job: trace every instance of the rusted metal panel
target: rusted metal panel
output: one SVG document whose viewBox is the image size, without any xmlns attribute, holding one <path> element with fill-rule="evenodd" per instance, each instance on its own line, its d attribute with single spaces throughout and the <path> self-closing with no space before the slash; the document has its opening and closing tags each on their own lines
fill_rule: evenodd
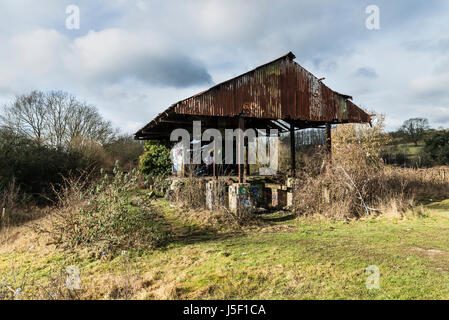
<svg viewBox="0 0 449 320">
<path fill-rule="evenodd" d="M 315 76 L 293 61 L 294 55 L 290 53 L 244 74 L 217 85 L 203 92 L 174 104 L 164 112 L 160 114 L 143 129 L 150 130 L 159 124 L 160 120 L 173 114 L 186 115 L 229 117 L 243 116 L 250 118 L 277 119 L 328 123 L 363 122 L 369 122 L 370 116 L 350 101 L 350 96 L 340 94 L 332 90 L 325 85 Z"/>
</svg>

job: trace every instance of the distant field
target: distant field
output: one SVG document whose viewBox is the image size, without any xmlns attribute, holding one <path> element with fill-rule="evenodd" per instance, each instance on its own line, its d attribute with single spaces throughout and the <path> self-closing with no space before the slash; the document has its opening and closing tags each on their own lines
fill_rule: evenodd
<svg viewBox="0 0 449 320">
<path fill-rule="evenodd" d="M 201 220 L 185 220 L 177 208 L 170 206 L 168 202 L 158 200 L 154 204 L 173 225 L 173 233 L 178 236 L 176 241 L 163 250 L 138 253 L 128 252 L 112 259 L 97 259 L 84 251 L 64 252 L 46 244 L 46 239 L 32 234 L 25 226 L 2 233 L 2 244 L 0 248 L 0 270 L 3 283 L 14 274 L 17 279 L 27 279 L 22 298 L 32 298 L 33 293 L 50 286 L 59 270 L 69 265 L 77 265 L 81 273 L 82 298 L 190 299 L 449 299 L 449 201 L 437 202 L 426 206 L 427 217 L 400 219 L 379 218 L 344 223 L 314 220 L 292 219 L 288 214 L 280 213 L 264 216 L 265 222 L 259 226 L 237 230 L 217 230 L 204 226 Z M 371 265 L 377 266 L 380 271 L 380 289 L 368 290 L 365 285 L 367 275 L 364 269 Z"/>
<path fill-rule="evenodd" d="M 390 144 L 384 147 L 384 151 L 389 154 L 403 155 L 407 159 L 414 162 L 419 160 L 419 156 L 422 152 L 425 144 L 423 140 L 418 142 L 417 146 L 412 142 L 407 142 L 402 139 L 394 138 Z"/>
<path fill-rule="evenodd" d="M 424 145 L 421 143 L 416 146 L 414 143 L 403 143 L 405 144 L 400 144 L 396 146 L 397 150 L 409 156 L 415 156 L 423 149 Z"/>
</svg>

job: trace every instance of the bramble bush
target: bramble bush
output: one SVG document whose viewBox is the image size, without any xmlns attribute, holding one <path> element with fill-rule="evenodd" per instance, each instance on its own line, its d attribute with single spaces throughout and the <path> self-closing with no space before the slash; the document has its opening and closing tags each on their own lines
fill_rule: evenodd
<svg viewBox="0 0 449 320">
<path fill-rule="evenodd" d="M 98 182 L 88 186 L 83 177 L 65 179 L 64 187 L 59 188 L 58 198 L 60 199 L 57 212 L 48 231 L 56 243 L 66 248 L 87 247 L 114 254 L 120 250 L 141 249 L 152 249 L 163 245 L 167 239 L 167 234 L 165 230 L 165 225 L 154 209 L 147 203 L 133 195 L 138 186 L 139 173 L 135 170 L 129 173 L 121 172 L 116 164 L 111 177 L 103 172 L 103 178 Z"/>
</svg>

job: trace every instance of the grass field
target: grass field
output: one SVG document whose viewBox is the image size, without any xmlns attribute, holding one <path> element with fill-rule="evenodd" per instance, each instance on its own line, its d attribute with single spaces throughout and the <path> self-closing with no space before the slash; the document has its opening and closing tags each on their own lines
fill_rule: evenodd
<svg viewBox="0 0 449 320">
<path fill-rule="evenodd" d="M 417 145 L 412 142 L 405 142 L 400 139 L 394 139 L 391 144 L 384 147 L 386 152 L 392 154 L 399 154 L 405 156 L 405 158 L 413 162 L 419 161 L 419 157 L 422 153 L 425 145 L 424 141 L 419 141 Z"/>
<path fill-rule="evenodd" d="M 61 270 L 70 265 L 76 265 L 80 269 L 81 290 L 77 297 L 94 299 L 119 298 L 148 299 L 402 299 L 449 299 L 449 200 L 427 205 L 425 209 L 427 216 L 402 219 L 372 218 L 363 221 L 335 222 L 305 219 L 294 219 L 285 212 L 263 216 L 264 222 L 256 226 L 230 230 L 207 227 L 198 219 L 185 219 L 180 209 L 172 207 L 166 201 L 157 200 L 154 204 L 172 226 L 175 240 L 164 249 L 150 252 L 125 252 L 116 257 L 95 258 L 91 253 L 83 251 L 67 252 L 56 249 L 44 237 L 35 235 L 24 226 L 2 233 L 2 244 L 0 248 L 0 291 L 2 285 L 12 290 L 24 289 L 16 298 L 35 298 L 38 292 L 63 296 L 62 289 L 55 289 L 66 277 Z M 378 266 L 380 273 L 380 288 L 368 290 L 365 284 L 368 275 L 364 270 L 371 265 Z"/>
<path fill-rule="evenodd" d="M 398 151 L 405 154 L 406 155 L 411 157 L 415 156 L 421 152 L 424 146 L 424 144 L 422 143 L 418 143 L 420 144 L 416 145 L 413 143 L 402 143 L 404 144 L 399 144 L 396 146 Z"/>
</svg>

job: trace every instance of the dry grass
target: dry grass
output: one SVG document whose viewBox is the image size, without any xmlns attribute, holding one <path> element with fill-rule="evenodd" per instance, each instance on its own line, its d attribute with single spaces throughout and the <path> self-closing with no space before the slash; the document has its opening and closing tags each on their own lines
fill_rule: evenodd
<svg viewBox="0 0 449 320">
<path fill-rule="evenodd" d="M 426 198 L 443 198 L 449 196 L 449 181 L 437 181 L 429 179 L 416 170 L 410 169 L 402 169 L 382 168 L 370 171 L 352 171 L 348 172 L 341 167 L 329 167 L 326 172 L 316 177 L 307 177 L 303 180 L 298 180 L 296 189 L 301 191 L 295 192 L 294 203 L 295 212 L 300 215 L 310 215 L 317 214 L 327 217 L 339 219 L 356 218 L 368 215 L 386 214 L 399 217 L 407 213 L 416 203 L 416 199 Z"/>
<path fill-rule="evenodd" d="M 381 147 L 389 142 L 389 136 L 383 133 L 383 117 L 377 117 L 372 126 L 356 124 L 339 125 L 333 132 L 332 164 L 328 164 L 318 173 L 314 171 L 304 171 L 300 173 L 300 178 L 296 180 L 293 204 L 295 213 L 299 215 L 319 215 L 325 217 L 337 219 L 344 219 L 359 218 L 363 216 L 381 214 L 400 217 L 406 214 L 416 203 L 416 199 L 429 198 L 444 198 L 449 196 L 449 177 L 442 168 L 421 170 L 396 168 L 384 165 L 380 153 Z"/>
<path fill-rule="evenodd" d="M 16 184 L 14 178 L 7 186 L 0 190 L 0 229 L 8 228 L 20 225 L 28 221 L 36 219 L 46 214 L 48 208 L 40 208 L 36 206 L 31 206 L 27 207 L 27 201 L 21 193 L 19 188 Z"/>
<path fill-rule="evenodd" d="M 92 199 L 91 188 L 82 178 L 68 180 L 66 185 L 58 189 L 59 201 L 50 215 L 17 227 L 4 228 L 0 233 L 0 299 L 225 299 L 344 298 L 447 298 L 448 249 L 446 235 L 448 228 L 447 208 L 442 206 L 444 213 L 423 219 L 428 213 L 425 207 L 413 208 L 417 199 L 449 197 L 449 177 L 440 168 L 421 170 L 391 168 L 383 165 L 376 152 L 380 139 L 369 131 L 349 129 L 334 134 L 336 141 L 333 166 L 323 165 L 321 152 L 316 156 L 321 160 L 303 170 L 295 186 L 294 209 L 298 215 L 312 218 L 287 220 L 279 219 L 275 222 L 247 220 L 245 215 L 237 216 L 225 210 L 205 211 L 204 179 L 184 179 L 172 195 L 180 206 L 175 206 L 167 201 L 140 198 L 142 191 L 136 192 L 133 182 L 126 188 L 121 177 L 112 188 L 108 183 Z M 149 250 L 127 240 L 141 240 L 138 233 L 130 232 L 124 242 L 131 251 L 113 255 L 97 256 L 98 250 L 75 243 L 70 250 L 60 250 L 56 245 L 69 235 L 79 234 L 82 210 L 93 210 L 91 222 L 108 222 L 110 215 L 121 211 L 129 213 L 155 208 L 173 237 L 164 250 Z M 382 290 L 374 293 L 364 289 L 365 268 L 373 263 L 382 268 Z M 81 289 L 67 289 L 67 269 L 71 265 L 78 265 L 81 271 Z M 360 221 L 331 221 L 335 219 L 349 220 L 366 216 L 367 213 L 395 219 L 364 219 Z M 114 207 L 109 207 L 111 196 L 123 200 Z M 6 198 L 10 208 L 14 196 L 13 192 Z M 413 215 L 413 219 L 396 219 L 406 215 Z M 83 238 L 90 229 L 83 225 Z M 96 201 L 100 201 L 96 207 L 91 206 Z M 108 228 L 103 234 L 111 234 Z"/>
</svg>

